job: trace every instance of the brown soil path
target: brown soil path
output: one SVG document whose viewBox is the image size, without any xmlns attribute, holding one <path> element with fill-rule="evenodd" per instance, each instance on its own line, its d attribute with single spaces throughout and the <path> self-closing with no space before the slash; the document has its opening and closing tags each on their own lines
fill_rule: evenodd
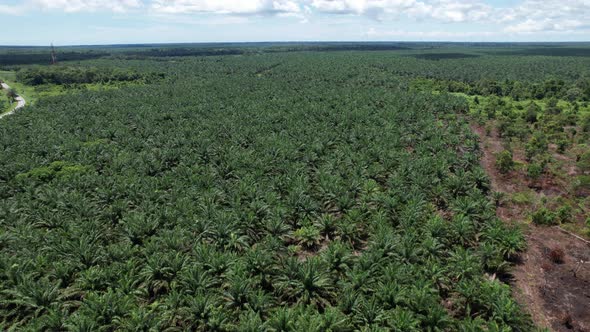
<svg viewBox="0 0 590 332">
<path fill-rule="evenodd" d="M 507 202 L 497 209 L 498 217 L 509 223 L 518 223 L 523 226 L 528 245 L 526 252 L 522 253 L 519 261 L 513 269 L 511 282 L 515 298 L 525 307 L 537 325 L 556 331 L 590 331 L 590 247 L 587 243 L 561 231 L 554 227 L 539 227 L 525 223 L 530 207 Z M 472 130 L 479 135 L 483 154 L 481 162 L 491 179 L 493 190 L 509 195 L 528 189 L 528 182 L 522 172 L 514 171 L 506 175 L 499 174 L 495 167 L 495 154 L 503 150 L 502 141 L 493 130 L 488 136 L 485 129 L 480 126 L 472 125 Z M 541 181 L 541 187 L 534 195 L 561 195 L 564 191 L 557 187 L 550 181 Z M 515 151 L 515 160 L 520 161 L 519 153 Z"/>
<path fill-rule="evenodd" d="M 17 104 L 15 108 L 8 112 L 1 114 L 0 115 L 0 119 L 1 119 L 6 116 L 13 114 L 18 110 L 22 108 L 26 105 L 26 103 L 25 99 L 21 96 L 17 96 L 16 99 Z M 10 88 L 6 83 L 1 83 L 1 88 L 7 90 L 11 89 Z"/>
</svg>

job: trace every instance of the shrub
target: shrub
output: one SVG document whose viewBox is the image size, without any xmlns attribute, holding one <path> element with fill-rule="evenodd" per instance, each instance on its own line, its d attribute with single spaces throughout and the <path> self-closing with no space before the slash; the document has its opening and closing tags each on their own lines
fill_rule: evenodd
<svg viewBox="0 0 590 332">
<path fill-rule="evenodd" d="M 558 247 L 555 247 L 549 250 L 548 256 L 551 262 L 555 263 L 556 264 L 560 264 L 564 263 L 565 258 L 565 254 L 564 250 Z"/>
<path fill-rule="evenodd" d="M 557 149 L 559 153 L 564 153 L 570 145 L 570 141 L 564 138 L 557 141 Z"/>
<path fill-rule="evenodd" d="M 534 192 L 529 190 L 530 191 L 525 191 L 514 193 L 511 198 L 511 201 L 516 204 L 520 205 L 524 205 L 531 204 L 535 201 L 535 196 Z"/>
<path fill-rule="evenodd" d="M 532 222 L 537 225 L 554 225 L 555 223 L 555 214 L 549 210 L 543 207 L 532 213 Z"/>
<path fill-rule="evenodd" d="M 511 152 L 507 150 L 504 150 L 496 155 L 496 167 L 499 172 L 503 174 L 506 174 L 513 170 L 514 166 L 513 156 Z"/>
<path fill-rule="evenodd" d="M 13 89 L 8 89 L 6 92 L 7 97 L 10 101 L 11 102 L 15 102 L 17 97 L 18 97 L 18 93 Z"/>
<path fill-rule="evenodd" d="M 505 198 L 505 192 L 495 191 L 492 193 L 492 197 L 496 207 L 498 207 L 502 206 L 503 203 Z"/>
<path fill-rule="evenodd" d="M 583 91 L 580 89 L 575 87 L 570 89 L 566 92 L 566 99 L 571 102 L 574 102 L 581 98 L 583 94 Z"/>
<path fill-rule="evenodd" d="M 559 222 L 562 223 L 566 223 L 571 221 L 573 214 L 573 208 L 569 205 L 566 204 L 558 209 L 556 212 L 556 216 Z"/>
<path fill-rule="evenodd" d="M 536 103 L 532 102 L 527 106 L 527 109 L 525 115 L 525 120 L 529 123 L 536 123 L 538 119 L 537 118 L 537 117 L 538 112 L 539 114 L 540 108 Z"/>
<path fill-rule="evenodd" d="M 577 165 L 579 169 L 583 172 L 590 172 L 590 151 L 586 151 L 579 156 L 578 157 Z"/>
<path fill-rule="evenodd" d="M 544 171 L 544 166 L 537 162 L 531 162 L 531 163 L 527 165 L 527 173 L 528 177 L 534 180 L 536 180 L 540 178 Z"/>
<path fill-rule="evenodd" d="M 590 175 L 583 175 L 576 177 L 574 181 L 573 182 L 573 186 L 574 190 L 578 196 L 584 196 L 590 193 Z"/>
<path fill-rule="evenodd" d="M 590 132 L 590 115 L 587 114 L 581 118 L 580 123 L 581 130 L 584 132 Z"/>
<path fill-rule="evenodd" d="M 487 124 L 485 127 L 485 132 L 487 137 L 488 135 L 488 137 L 492 135 L 491 134 L 492 130 L 491 125 Z"/>
<path fill-rule="evenodd" d="M 64 161 L 56 161 L 49 164 L 51 165 L 35 168 L 26 173 L 18 174 L 16 177 L 17 180 L 23 180 L 28 178 L 36 180 L 43 182 L 46 182 L 58 177 L 66 177 L 71 176 L 75 174 L 83 174 L 89 172 L 90 168 L 86 166 L 77 164 L 71 164 Z"/>
<path fill-rule="evenodd" d="M 535 156 L 540 155 L 546 152 L 548 145 L 546 136 L 541 132 L 536 131 L 533 135 L 525 147 L 525 153 L 526 157 L 530 160 Z"/>
</svg>

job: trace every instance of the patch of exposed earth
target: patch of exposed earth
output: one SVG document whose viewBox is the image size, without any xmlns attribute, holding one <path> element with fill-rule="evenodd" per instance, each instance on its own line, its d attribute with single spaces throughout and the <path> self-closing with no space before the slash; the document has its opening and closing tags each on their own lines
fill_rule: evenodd
<svg viewBox="0 0 590 332">
<path fill-rule="evenodd" d="M 556 331 L 590 331 L 590 245 L 586 241 L 555 227 L 538 227 L 525 222 L 529 214 L 535 207 L 529 202 L 514 202 L 509 200 L 500 205 L 497 210 L 498 217 L 509 223 L 517 223 L 523 227 L 527 240 L 528 248 L 521 256 L 513 270 L 511 282 L 515 298 L 519 301 L 531 316 L 537 325 Z M 508 196 L 525 192 L 529 193 L 535 202 L 564 197 L 568 194 L 563 182 L 547 174 L 533 184 L 521 170 L 515 170 L 507 174 L 500 174 L 495 167 L 496 159 L 495 155 L 505 149 L 501 139 L 493 129 L 488 133 L 482 126 L 472 125 L 472 130 L 479 135 L 483 152 L 481 163 L 491 179 L 493 190 Z M 514 159 L 518 162 L 524 162 L 522 151 L 514 150 Z M 570 160 L 561 154 L 557 159 L 567 164 Z M 569 165 L 567 174 L 575 174 L 575 168 Z"/>
</svg>

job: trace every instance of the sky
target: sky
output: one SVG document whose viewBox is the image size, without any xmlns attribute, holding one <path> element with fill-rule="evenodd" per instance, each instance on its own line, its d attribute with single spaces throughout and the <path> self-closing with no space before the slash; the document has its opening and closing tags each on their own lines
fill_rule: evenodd
<svg viewBox="0 0 590 332">
<path fill-rule="evenodd" d="M 590 0 L 316 0 L 0 0 L 0 24 L 4 27 L 0 34 L 0 45 L 82 45 L 148 43 L 297 41 L 450 41 L 473 42 L 578 41 L 590 41 Z"/>
</svg>

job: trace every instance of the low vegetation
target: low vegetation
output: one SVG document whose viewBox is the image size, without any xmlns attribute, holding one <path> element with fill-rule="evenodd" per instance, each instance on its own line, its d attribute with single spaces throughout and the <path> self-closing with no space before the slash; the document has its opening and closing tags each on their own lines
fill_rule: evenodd
<svg viewBox="0 0 590 332">
<path fill-rule="evenodd" d="M 140 81 L 145 82 L 163 78 L 163 75 L 149 74 L 144 74 L 128 69 L 125 70 L 116 68 L 115 69 L 107 68 L 85 67 L 61 66 L 51 66 L 49 67 L 35 67 L 23 69 L 17 72 L 16 79 L 21 83 L 32 86 L 37 86 L 45 84 L 64 85 L 97 83 L 104 84 L 112 82 L 133 82 Z"/>
</svg>

